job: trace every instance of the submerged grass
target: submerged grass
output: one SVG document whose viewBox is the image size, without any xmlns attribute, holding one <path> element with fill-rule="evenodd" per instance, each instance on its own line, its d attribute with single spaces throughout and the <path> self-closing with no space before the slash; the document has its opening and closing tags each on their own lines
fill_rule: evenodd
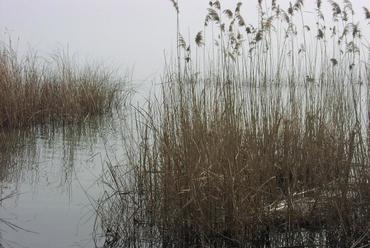
<svg viewBox="0 0 370 248">
<path fill-rule="evenodd" d="M 33 126 L 39 124 L 80 122 L 90 116 L 101 115 L 110 111 L 118 101 L 118 85 L 111 73 L 100 67 L 86 66 L 83 68 L 73 64 L 68 57 L 61 55 L 54 56 L 48 61 L 43 61 L 35 55 L 23 58 L 19 58 L 17 54 L 10 46 L 2 45 L 0 48 L 0 129 L 8 129 Z"/>
<path fill-rule="evenodd" d="M 240 12 L 241 2 L 234 11 L 221 9 L 220 1 L 211 1 L 206 18 L 206 25 L 212 25 L 217 34 L 205 35 L 206 29 L 196 35 L 197 53 L 191 54 L 192 49 L 179 34 L 178 42 L 183 60 L 168 69 L 163 78 L 162 94 L 157 101 L 149 101 L 147 109 L 137 111 L 133 139 L 127 141 L 127 166 L 117 167 L 110 164 L 111 188 L 114 192 L 103 199 L 98 210 L 106 236 L 106 247 L 133 247 L 146 245 L 157 247 L 369 247 L 370 191 L 368 127 L 366 95 L 369 78 L 367 71 L 367 51 L 363 51 L 359 27 L 355 24 L 351 3 L 346 0 L 343 6 L 331 1 L 333 20 L 328 24 L 324 23 L 321 1 L 317 1 L 315 27 L 308 27 L 304 22 L 303 1 L 298 1 L 284 10 L 274 1 L 264 9 L 258 0 L 259 22 L 257 27 L 245 24 Z"/>
</svg>

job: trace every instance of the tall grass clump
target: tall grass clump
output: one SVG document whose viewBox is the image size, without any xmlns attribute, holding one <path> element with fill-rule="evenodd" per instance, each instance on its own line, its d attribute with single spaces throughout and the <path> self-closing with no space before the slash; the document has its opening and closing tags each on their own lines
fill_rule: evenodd
<svg viewBox="0 0 370 248">
<path fill-rule="evenodd" d="M 27 56 L 21 59 L 11 46 L 1 45 L 0 50 L 0 129 L 5 129 L 32 126 L 39 124 L 54 123 L 65 123 L 80 122 L 88 117 L 93 116 L 101 115 L 110 111 L 118 101 L 118 85 L 112 74 L 102 67 L 87 66 L 83 67 L 72 63 L 68 56 L 58 54 L 47 60 L 43 60 L 35 55 Z"/>
<path fill-rule="evenodd" d="M 106 234 L 106 247 L 124 247 L 145 245 L 162 247 L 369 247 L 370 192 L 369 153 L 366 93 L 369 80 L 367 58 L 368 50 L 363 46 L 360 28 L 349 0 L 340 5 L 330 0 L 331 17 L 324 17 L 322 2 L 317 0 L 313 27 L 306 24 L 302 0 L 291 3 L 287 9 L 281 9 L 276 0 L 266 4 L 263 0 L 258 2 L 258 25 L 247 24 L 241 13 L 242 3 L 238 3 L 235 10 L 223 9 L 219 1 L 211 1 L 203 30 L 195 35 L 195 50 L 178 32 L 178 41 L 182 62 L 166 69 L 163 77 L 162 94 L 149 102 L 147 107 L 137 111 L 134 129 L 136 133 L 127 143 L 127 166 L 109 166 L 113 192 L 102 199 L 99 212 Z M 214 32 L 207 33 L 210 26 Z"/>
</svg>

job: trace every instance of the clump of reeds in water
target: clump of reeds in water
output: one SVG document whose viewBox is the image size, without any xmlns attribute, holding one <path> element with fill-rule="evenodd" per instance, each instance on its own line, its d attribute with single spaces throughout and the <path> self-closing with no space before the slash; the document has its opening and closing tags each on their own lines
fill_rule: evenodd
<svg viewBox="0 0 370 248">
<path fill-rule="evenodd" d="M 14 50 L 9 46 L 1 45 L 0 50 L 0 129 L 33 126 L 37 124 L 82 122 L 88 117 L 101 115 L 110 111 L 118 101 L 118 85 L 113 76 L 110 72 L 103 68 L 98 66 L 88 66 L 82 67 L 72 63 L 68 57 L 63 55 L 52 56 L 49 60 L 42 60 L 36 56 L 28 56 L 21 59 Z"/>
<path fill-rule="evenodd" d="M 179 35 L 182 61 L 164 74 L 161 100 L 149 102 L 148 109 L 137 113 L 136 138 L 127 144 L 128 164 L 120 168 L 109 166 L 115 192 L 104 200 L 99 211 L 107 237 L 106 245 L 113 247 L 144 245 L 163 247 L 367 247 L 369 238 L 370 200 L 368 122 L 365 118 L 368 105 L 363 102 L 369 80 L 366 61 L 368 52 L 362 47 L 359 26 L 355 23 L 351 3 L 346 0 L 343 6 L 331 1 L 333 20 L 325 24 L 321 1 L 317 1 L 315 26 L 309 27 L 304 22 L 303 1 L 298 1 L 283 11 L 275 0 L 268 9 L 262 8 L 262 1 L 258 1 L 259 21 L 257 26 L 247 25 L 241 15 L 241 2 L 234 11 L 222 9 L 219 1 L 211 1 L 205 25 L 213 25 L 213 30 L 218 30 L 214 36 L 204 34 L 208 28 L 196 35 L 196 53 L 192 54 L 191 46 Z M 134 173 L 126 173 L 127 165 Z"/>
</svg>

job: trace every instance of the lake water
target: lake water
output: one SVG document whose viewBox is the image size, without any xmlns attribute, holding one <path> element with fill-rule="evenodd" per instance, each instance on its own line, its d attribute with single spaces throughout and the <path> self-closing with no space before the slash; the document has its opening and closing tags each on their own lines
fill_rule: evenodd
<svg viewBox="0 0 370 248">
<path fill-rule="evenodd" d="M 3 147 L 0 156 L 1 162 L 0 183 L 1 197 L 10 197 L 1 201 L 0 212 L 0 244 L 6 247 L 61 247 L 94 247 L 94 238 L 99 238 L 100 228 L 94 228 L 96 215 L 94 208 L 104 189 L 104 168 L 108 160 L 114 165 L 122 162 L 120 156 L 123 152 L 121 141 L 121 130 L 113 125 L 114 121 L 107 121 L 100 123 L 87 124 L 80 127 L 40 128 L 27 132 L 20 133 L 16 131 L 2 135 L 2 142 L 8 146 L 7 150 Z M 97 240 L 98 247 L 104 240 Z M 117 117 L 114 122 L 119 122 Z"/>
</svg>

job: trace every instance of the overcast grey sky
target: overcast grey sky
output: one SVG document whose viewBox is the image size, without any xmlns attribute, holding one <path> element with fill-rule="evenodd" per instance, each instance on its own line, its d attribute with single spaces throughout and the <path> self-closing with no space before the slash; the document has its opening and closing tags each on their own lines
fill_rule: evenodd
<svg viewBox="0 0 370 248">
<path fill-rule="evenodd" d="M 12 37 L 13 43 L 18 43 L 18 51 L 24 51 L 29 48 L 39 51 L 41 54 L 67 48 L 72 53 L 84 58 L 115 65 L 122 70 L 133 69 L 135 79 L 144 79 L 160 73 L 164 61 L 164 51 L 169 55 L 175 53 L 176 27 L 176 21 L 175 12 L 169 0 L 0 0 L 0 39 L 6 42 L 8 35 Z M 189 32 L 192 37 L 197 31 L 201 30 L 209 0 L 180 0 L 182 32 L 186 38 Z M 248 0 L 243 2 L 242 10 L 248 23 L 255 21 L 257 0 Z M 363 14 L 362 6 L 367 5 L 370 9 L 370 3 L 366 0 L 354 0 L 353 4 L 358 16 L 362 18 Z M 313 11 L 315 0 L 305 0 L 305 10 Z M 221 1 L 224 7 L 234 7 L 238 1 L 234 0 Z M 288 0 L 277 0 L 283 6 L 287 6 Z M 327 6 L 327 1 L 323 1 Z"/>
</svg>

